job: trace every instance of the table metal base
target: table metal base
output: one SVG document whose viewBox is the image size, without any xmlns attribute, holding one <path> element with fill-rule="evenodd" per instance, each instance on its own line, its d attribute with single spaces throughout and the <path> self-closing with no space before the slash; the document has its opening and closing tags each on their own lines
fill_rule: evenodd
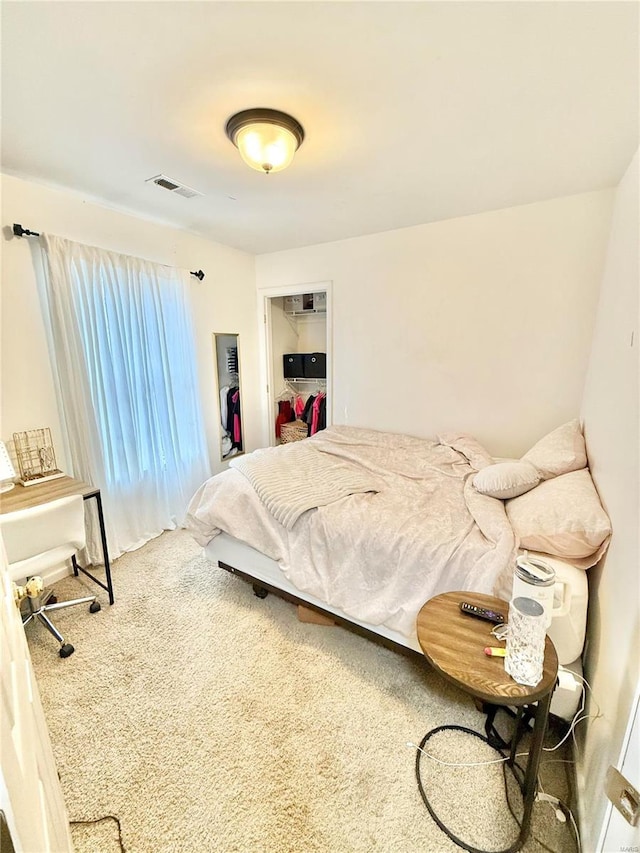
<svg viewBox="0 0 640 853">
<path fill-rule="evenodd" d="M 509 757 L 505 756 L 490 738 L 466 727 L 454 725 L 444 725 L 433 729 L 424 736 L 416 753 L 415 771 L 419 790 L 423 800 L 431 816 L 440 829 L 456 844 L 470 853 L 514 853 L 522 848 L 529 834 L 531 815 L 536 794 L 538 772 L 548 717 L 548 713 L 551 697 L 551 692 L 533 706 L 523 706 L 518 709 L 515 732 L 511 741 Z M 472 735 L 488 745 L 502 756 L 513 774 L 523 795 L 523 814 L 518 837 L 512 845 L 500 851 L 487 851 L 477 848 L 455 836 L 438 816 L 430 803 L 422 783 L 420 772 L 420 761 L 429 739 L 440 731 L 459 731 Z M 523 781 L 518 778 L 515 758 L 525 719 L 525 709 L 528 716 L 533 714 L 535 722 Z"/>
</svg>

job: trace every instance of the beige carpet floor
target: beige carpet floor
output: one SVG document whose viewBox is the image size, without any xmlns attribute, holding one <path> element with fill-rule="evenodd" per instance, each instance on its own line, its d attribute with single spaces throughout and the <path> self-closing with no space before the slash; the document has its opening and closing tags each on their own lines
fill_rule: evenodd
<svg viewBox="0 0 640 853">
<path fill-rule="evenodd" d="M 101 592 L 102 610 L 92 616 L 84 606 L 58 612 L 55 621 L 77 651 L 68 660 L 59 659 L 55 642 L 40 626 L 30 626 L 27 633 L 71 821 L 115 815 L 120 819 L 124 848 L 131 853 L 226 851 L 261 853 L 357 853 L 423 853 L 460 850 L 435 825 L 420 798 L 414 774 L 415 751 L 406 747 L 435 726 L 454 723 L 482 730 L 483 719 L 470 698 L 447 684 L 427 666 L 338 628 L 299 623 L 294 607 L 272 595 L 259 601 L 248 584 L 208 564 L 186 531 L 173 531 L 118 560 L 113 568 L 116 603 L 110 608 Z M 506 805 L 502 769 L 498 764 L 472 768 L 448 768 L 423 760 L 425 782 L 442 817 L 471 844 L 493 851 L 507 847 L 517 833 Z M 115 821 L 71 827 L 77 853 L 109 853 L 120 849 Z M 575 850 L 570 824 L 559 824 L 549 803 L 537 803 L 534 810 L 534 834 L 555 851 Z M 453 733 L 432 746 L 447 761 L 492 760 L 497 754 L 472 736 Z M 566 798 L 563 754 L 545 754 L 545 791 Z M 67 578 L 55 585 L 61 599 L 97 589 L 87 581 Z M 530 838 L 525 851 L 545 849 Z"/>
</svg>

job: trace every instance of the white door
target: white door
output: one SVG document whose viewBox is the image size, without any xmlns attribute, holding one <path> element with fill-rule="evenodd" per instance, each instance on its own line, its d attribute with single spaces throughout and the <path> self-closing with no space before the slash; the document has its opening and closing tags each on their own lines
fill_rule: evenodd
<svg viewBox="0 0 640 853">
<path fill-rule="evenodd" d="M 621 757 L 618 767 L 620 774 L 631 786 L 631 793 L 628 784 L 622 796 L 624 810 L 633 811 L 638 812 L 638 798 L 637 793 L 640 789 L 640 724 L 639 719 L 640 689 L 636 695 L 621 752 Z M 620 811 L 609 803 L 605 817 L 602 843 L 599 847 L 600 853 L 610 853 L 622 851 L 640 851 L 640 820 L 633 827 L 625 818 Z"/>
<path fill-rule="evenodd" d="M 4 548 L 0 540 L 0 551 L 2 591 L 0 626 L 1 657 L 0 680 L 2 699 L 0 731 L 1 749 L 0 803 L 16 853 L 54 853 L 72 850 L 67 814 L 26 640 L 19 613 L 14 603 L 11 582 L 7 576 Z M 52 644 L 52 654 L 56 655 L 56 647 Z"/>
</svg>

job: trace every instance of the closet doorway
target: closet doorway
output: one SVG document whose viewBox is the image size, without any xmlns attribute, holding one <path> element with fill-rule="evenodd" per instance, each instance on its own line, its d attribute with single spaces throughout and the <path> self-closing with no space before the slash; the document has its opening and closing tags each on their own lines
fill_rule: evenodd
<svg viewBox="0 0 640 853">
<path fill-rule="evenodd" d="M 263 358 L 262 363 L 265 393 L 263 403 L 265 443 L 271 446 L 305 436 L 301 421 L 314 431 L 332 423 L 331 281 L 292 285 L 259 290 L 259 314 L 261 321 Z M 295 421 L 286 421 L 289 405 Z M 316 411 L 314 417 L 312 409 L 314 402 Z"/>
</svg>

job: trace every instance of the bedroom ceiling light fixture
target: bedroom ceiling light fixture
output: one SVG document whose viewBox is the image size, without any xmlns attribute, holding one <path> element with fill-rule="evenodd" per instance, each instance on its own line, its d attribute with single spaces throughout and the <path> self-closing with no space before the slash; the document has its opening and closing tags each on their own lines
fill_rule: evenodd
<svg viewBox="0 0 640 853">
<path fill-rule="evenodd" d="M 304 129 L 296 119 L 284 112 L 267 108 L 253 108 L 236 113 L 227 121 L 225 129 L 226 134 L 233 144 L 237 147 L 244 162 L 253 169 L 268 173 L 281 171 L 289 166 L 297 150 L 304 140 Z"/>
</svg>

